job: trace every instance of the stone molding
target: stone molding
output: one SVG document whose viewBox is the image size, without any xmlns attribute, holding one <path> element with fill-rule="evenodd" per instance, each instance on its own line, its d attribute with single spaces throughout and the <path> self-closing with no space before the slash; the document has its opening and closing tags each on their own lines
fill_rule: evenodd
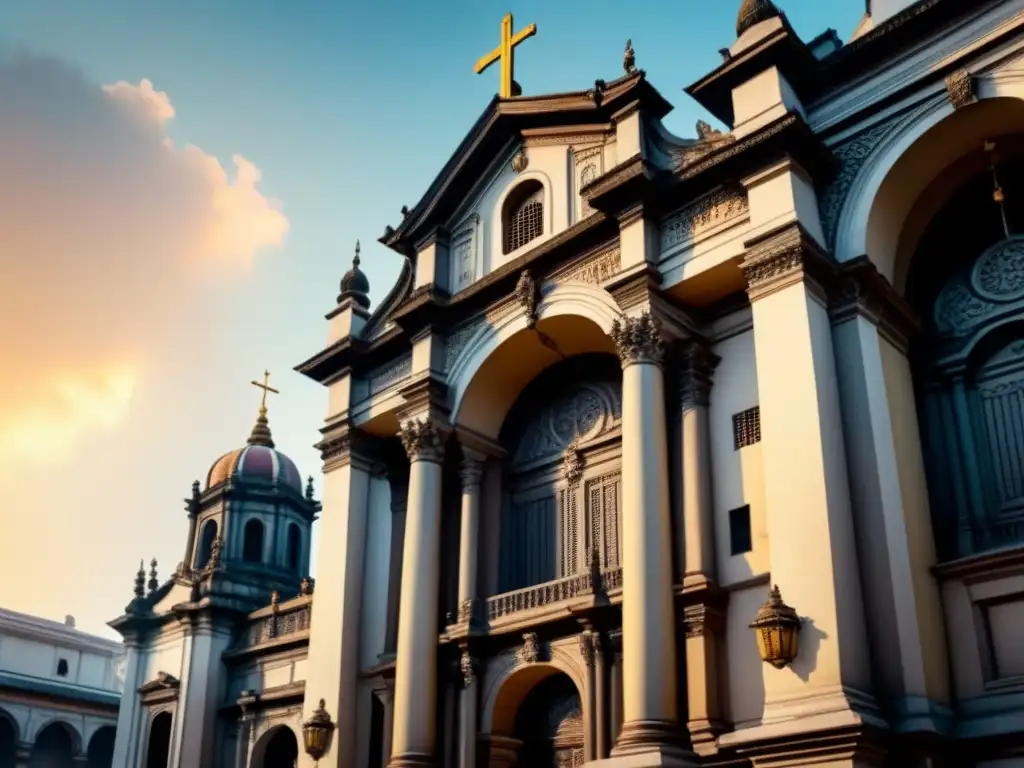
<svg viewBox="0 0 1024 768">
<path fill-rule="evenodd" d="M 836 265 L 825 255 L 799 222 L 792 222 L 745 243 L 747 252 L 740 266 L 746 278 L 748 298 L 753 302 L 798 283 L 807 282 L 812 291 L 824 303 L 826 299 L 826 290 L 830 286 Z"/>
<path fill-rule="evenodd" d="M 621 320 L 615 320 L 610 332 L 623 368 L 636 364 L 650 364 L 662 366 L 665 355 L 665 343 L 662 333 L 661 321 L 644 311 L 639 317 L 625 317 Z"/>
<path fill-rule="evenodd" d="M 408 419 L 401 424 L 400 439 L 410 462 L 425 461 L 441 463 L 444 456 L 444 437 L 442 431 L 430 417 Z"/>
</svg>

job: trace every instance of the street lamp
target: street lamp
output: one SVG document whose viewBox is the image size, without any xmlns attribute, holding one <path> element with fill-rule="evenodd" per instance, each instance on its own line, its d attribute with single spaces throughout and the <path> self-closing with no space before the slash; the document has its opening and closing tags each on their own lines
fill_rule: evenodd
<svg viewBox="0 0 1024 768">
<path fill-rule="evenodd" d="M 305 751 L 316 763 L 327 753 L 330 743 L 330 739 L 335 726 L 325 708 L 325 699 L 320 699 L 318 707 L 308 721 L 303 724 L 303 732 Z"/>
<path fill-rule="evenodd" d="M 778 669 L 784 668 L 794 660 L 798 653 L 798 641 L 800 629 L 802 623 L 795 610 L 783 602 L 780 591 L 777 585 L 771 590 L 769 598 L 760 608 L 756 617 L 750 627 L 756 630 L 757 643 L 762 660 Z"/>
</svg>

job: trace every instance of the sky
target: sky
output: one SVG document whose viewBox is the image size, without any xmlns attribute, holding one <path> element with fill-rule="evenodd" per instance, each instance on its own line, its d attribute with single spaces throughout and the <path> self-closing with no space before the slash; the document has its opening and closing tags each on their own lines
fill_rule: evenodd
<svg viewBox="0 0 1024 768">
<path fill-rule="evenodd" d="M 124 612 L 140 560 L 158 559 L 161 580 L 183 559 L 187 524 L 183 499 L 218 456 L 243 444 L 255 420 L 260 392 L 248 383 L 270 370 L 269 420 L 277 445 L 321 488 L 319 454 L 312 448 L 326 413 L 326 390 L 291 370 L 326 344 L 326 320 L 358 238 L 374 303 L 385 295 L 398 273 L 398 259 L 375 241 L 387 224 L 398 224 L 402 205 L 414 205 L 498 88 L 497 69 L 474 76 L 473 63 L 497 44 L 502 16 L 511 9 L 517 30 L 533 21 L 539 33 L 517 49 L 516 78 L 527 95 L 585 88 L 620 75 L 624 40 L 631 37 L 638 67 L 676 108 L 664 122 L 677 135 L 692 136 L 697 119 L 713 120 L 681 90 L 717 66 L 718 49 L 732 44 L 739 0 L 654 0 L 629 5 L 618 0 L 446 0 L 430 3 L 390 0 L 154 0 L 3 0 L 0 4 L 0 577 L 0 606 L 57 620 L 73 614 L 79 629 L 116 638 L 105 623 Z M 863 11 L 863 0 L 782 0 L 780 5 L 805 41 L 831 27 L 848 40 Z"/>
</svg>

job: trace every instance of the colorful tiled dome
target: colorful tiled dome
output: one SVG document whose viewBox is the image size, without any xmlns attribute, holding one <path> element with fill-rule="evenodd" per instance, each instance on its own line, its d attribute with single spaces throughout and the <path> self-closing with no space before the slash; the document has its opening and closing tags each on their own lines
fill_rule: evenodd
<svg viewBox="0 0 1024 768">
<path fill-rule="evenodd" d="M 303 490 L 301 477 L 295 463 L 284 454 L 276 450 L 269 427 L 265 402 L 266 382 L 262 385 L 252 382 L 265 390 L 258 417 L 245 446 L 225 454 L 216 460 L 208 472 L 206 484 L 207 490 L 232 479 L 236 482 L 286 486 L 300 494 Z"/>
</svg>

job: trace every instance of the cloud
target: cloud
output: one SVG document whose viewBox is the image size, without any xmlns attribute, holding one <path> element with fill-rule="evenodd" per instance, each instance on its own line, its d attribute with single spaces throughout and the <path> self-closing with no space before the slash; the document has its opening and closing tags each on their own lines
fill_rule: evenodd
<svg viewBox="0 0 1024 768">
<path fill-rule="evenodd" d="M 261 172 L 253 162 L 237 154 L 230 169 L 195 145 L 177 146 L 168 133 L 176 112 L 169 96 L 146 79 L 135 85 L 123 81 L 101 87 L 87 81 L 81 73 L 56 60 L 23 53 L 5 56 L 0 50 L 0 439 L 0 457 L 27 460 L 46 458 L 79 444 L 92 429 L 110 429 L 126 419 L 138 384 L 179 332 L 210 273 L 219 277 L 247 274 L 258 251 L 283 245 L 289 226 L 279 203 L 260 191 Z"/>
</svg>

